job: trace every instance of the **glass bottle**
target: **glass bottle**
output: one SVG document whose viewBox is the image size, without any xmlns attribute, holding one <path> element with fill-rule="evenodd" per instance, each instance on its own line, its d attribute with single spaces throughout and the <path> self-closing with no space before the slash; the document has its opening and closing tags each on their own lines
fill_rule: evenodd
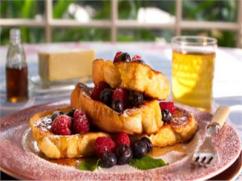
<svg viewBox="0 0 242 181">
<path fill-rule="evenodd" d="M 27 65 L 26 58 L 23 46 L 21 44 L 21 37 L 20 30 L 18 29 L 11 29 L 10 32 L 10 42 L 7 54 L 6 71 L 6 83 L 7 101 L 13 103 L 26 101 L 28 98 L 28 67 Z"/>
</svg>

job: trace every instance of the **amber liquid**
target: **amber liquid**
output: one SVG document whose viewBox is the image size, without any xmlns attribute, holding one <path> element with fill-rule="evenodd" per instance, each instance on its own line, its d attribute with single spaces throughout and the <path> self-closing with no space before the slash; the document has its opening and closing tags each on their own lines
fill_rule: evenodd
<svg viewBox="0 0 242 181">
<path fill-rule="evenodd" d="M 27 66 L 20 69 L 16 68 L 6 67 L 6 78 L 7 96 L 7 101 L 10 102 L 15 103 L 25 101 L 28 99 L 28 70 Z"/>
<path fill-rule="evenodd" d="M 173 51 L 172 68 L 172 87 L 173 99 L 178 102 L 179 102 L 200 108 L 207 111 L 211 111 L 212 97 L 212 90 L 214 70 L 215 56 L 215 52 L 200 53 L 202 52 L 184 52 L 186 53 L 181 52 Z"/>
</svg>

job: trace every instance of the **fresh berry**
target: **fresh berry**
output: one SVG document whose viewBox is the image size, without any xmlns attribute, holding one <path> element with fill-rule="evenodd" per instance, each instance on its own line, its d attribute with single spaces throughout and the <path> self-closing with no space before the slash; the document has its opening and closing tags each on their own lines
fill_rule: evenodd
<svg viewBox="0 0 242 181">
<path fill-rule="evenodd" d="M 143 58 L 139 55 L 136 55 L 132 57 L 132 61 L 141 60 Z"/>
<path fill-rule="evenodd" d="M 70 126 L 71 128 L 71 117 L 70 117 L 66 115 L 61 115 L 57 116 L 54 120 L 51 125 L 51 130 L 54 134 L 61 135 L 70 135 L 71 133 Z"/>
<path fill-rule="evenodd" d="M 98 137 L 95 142 L 95 148 L 96 154 L 100 157 L 106 152 L 113 152 L 115 148 L 116 145 L 114 141 L 109 137 Z"/>
<path fill-rule="evenodd" d="M 132 145 L 137 141 L 139 140 L 138 136 L 134 135 L 131 135 L 129 136 L 130 140 L 130 144 Z"/>
<path fill-rule="evenodd" d="M 117 164 L 117 158 L 115 154 L 111 152 L 105 152 L 101 157 L 100 161 L 101 167 L 108 168 L 109 168 Z"/>
<path fill-rule="evenodd" d="M 122 51 L 118 51 L 115 56 L 114 58 L 114 62 L 118 62 L 121 55 L 122 55 Z"/>
<path fill-rule="evenodd" d="M 87 133 L 89 131 L 90 127 L 90 125 L 88 120 L 85 114 L 84 115 L 83 111 L 81 115 L 80 111 L 81 113 L 80 109 L 78 112 L 77 109 L 74 113 L 73 123 L 72 124 L 72 128 L 74 133 L 82 133 L 80 134 Z M 78 113 L 80 114 L 77 114 Z"/>
<path fill-rule="evenodd" d="M 133 143 L 135 144 L 132 145 L 133 153 L 134 157 L 136 158 L 140 158 L 144 156 L 148 151 L 147 144 L 143 141 L 139 140 Z"/>
<path fill-rule="evenodd" d="M 145 137 L 142 137 L 141 140 L 142 141 L 145 143 L 146 143 L 147 147 L 147 151 L 150 152 L 152 149 L 152 144 L 149 138 Z"/>
<path fill-rule="evenodd" d="M 173 102 L 160 102 L 160 106 L 161 110 L 167 109 L 171 114 L 173 114 L 175 110 L 175 107 Z"/>
<path fill-rule="evenodd" d="M 124 101 L 126 97 L 126 93 L 125 89 L 120 88 L 116 88 L 113 93 L 112 98 L 112 100 L 118 100 L 124 102 Z"/>
<path fill-rule="evenodd" d="M 99 100 L 100 94 L 105 88 L 109 88 L 110 86 L 105 82 L 100 82 L 99 84 L 95 85 L 95 86 L 91 94 L 91 98 L 95 100 Z"/>
<path fill-rule="evenodd" d="M 114 63 L 119 62 L 130 62 L 131 60 L 131 58 L 129 54 L 125 52 L 123 54 L 123 51 L 120 55 L 120 52 L 118 52 L 115 57 L 114 62 Z"/>
<path fill-rule="evenodd" d="M 163 109 L 162 112 L 162 119 L 165 123 L 169 123 L 172 119 L 172 115 L 168 109 Z"/>
<path fill-rule="evenodd" d="M 126 145 L 121 145 L 123 144 L 119 145 L 118 145 L 115 151 L 117 158 L 117 162 L 119 165 L 126 164 L 130 162 L 133 156 L 132 150 L 131 150 L 130 146 Z"/>
<path fill-rule="evenodd" d="M 60 115 L 60 112 L 58 111 L 57 111 L 53 112 L 53 114 L 51 116 L 52 121 L 58 116 Z"/>
<path fill-rule="evenodd" d="M 124 108 L 124 106 L 122 102 L 118 100 L 113 100 L 112 103 L 112 109 L 115 110 L 115 111 L 120 113 L 123 112 Z"/>
<path fill-rule="evenodd" d="M 78 119 L 78 118 L 83 116 L 84 114 L 85 116 L 85 113 L 79 109 L 75 109 L 77 110 L 74 110 L 73 117 L 74 119 Z"/>
<path fill-rule="evenodd" d="M 137 62 L 144 63 L 141 56 L 140 55 L 136 55 L 132 57 L 132 62 Z"/>
<path fill-rule="evenodd" d="M 112 89 L 108 88 L 105 88 L 100 94 L 99 99 L 100 101 L 109 106 L 111 106 L 112 100 Z"/>
<path fill-rule="evenodd" d="M 67 113 L 68 116 L 73 117 L 74 115 L 75 110 L 73 109 Z"/>
<path fill-rule="evenodd" d="M 122 53 L 121 57 L 120 55 L 120 60 L 123 62 L 130 62 L 131 60 L 131 58 L 129 54 L 125 52 L 126 53 Z"/>
<path fill-rule="evenodd" d="M 130 107 L 138 106 L 142 104 L 144 100 L 144 97 L 142 93 L 135 91 L 130 91 L 128 97 L 128 102 L 130 103 L 128 103 Z"/>
<path fill-rule="evenodd" d="M 126 145 L 130 146 L 130 139 L 127 133 L 121 132 L 122 133 L 118 133 L 115 138 L 115 143 L 118 145 Z"/>
</svg>

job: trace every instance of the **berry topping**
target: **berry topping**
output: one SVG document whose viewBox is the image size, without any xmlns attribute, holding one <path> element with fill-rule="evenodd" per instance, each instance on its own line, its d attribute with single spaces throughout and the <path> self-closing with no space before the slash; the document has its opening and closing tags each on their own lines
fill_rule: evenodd
<svg viewBox="0 0 242 181">
<path fill-rule="evenodd" d="M 114 63 L 119 62 L 130 62 L 131 60 L 131 58 L 129 54 L 125 52 L 123 53 L 124 52 L 119 53 L 121 52 L 117 52 L 114 59 Z"/>
<path fill-rule="evenodd" d="M 74 119 L 78 119 L 78 118 L 83 116 L 84 115 L 86 114 L 82 111 L 78 109 L 76 109 L 75 111 L 74 109 L 73 117 Z"/>
<path fill-rule="evenodd" d="M 113 93 L 112 98 L 114 100 L 118 100 L 124 102 L 126 95 L 126 91 L 124 89 L 120 88 L 116 88 Z"/>
<path fill-rule="evenodd" d="M 144 99 L 144 97 L 142 93 L 135 91 L 130 91 L 128 97 L 129 106 L 131 107 L 136 106 L 134 107 L 141 105 L 143 103 Z"/>
<path fill-rule="evenodd" d="M 105 82 L 100 82 L 99 84 L 95 85 L 95 86 L 91 94 L 91 98 L 95 100 L 99 100 L 100 94 L 105 88 L 109 88 L 110 86 Z"/>
<path fill-rule="evenodd" d="M 70 135 L 71 133 L 70 126 L 71 128 L 71 117 L 70 117 L 66 115 L 58 115 L 54 120 L 51 125 L 51 130 L 54 134 L 61 135 Z"/>
<path fill-rule="evenodd" d="M 136 55 L 132 57 L 132 62 L 135 62 L 144 63 L 144 62 L 141 57 L 142 56 Z"/>
<path fill-rule="evenodd" d="M 122 56 L 122 51 L 118 51 L 115 56 L 114 58 L 114 62 L 118 62 L 120 58 L 121 54 Z"/>
<path fill-rule="evenodd" d="M 136 55 L 132 57 L 132 61 L 142 60 L 141 59 L 143 58 L 139 55 Z"/>
<path fill-rule="evenodd" d="M 133 152 L 134 157 L 136 158 L 140 158 L 144 156 L 148 151 L 147 145 L 146 142 L 142 141 L 143 140 L 139 140 L 135 142 L 134 142 L 132 146 Z"/>
<path fill-rule="evenodd" d="M 162 112 L 162 120 L 166 123 L 170 122 L 172 119 L 172 115 L 168 109 L 163 109 Z"/>
<path fill-rule="evenodd" d="M 112 103 L 112 109 L 120 113 L 123 112 L 124 108 L 124 106 L 122 102 L 118 100 L 113 100 Z"/>
<path fill-rule="evenodd" d="M 130 162 L 133 156 L 132 150 L 131 150 L 130 146 L 126 145 L 121 145 L 123 144 L 119 145 L 118 146 L 115 151 L 117 158 L 118 161 L 117 162 L 119 165 L 126 164 Z"/>
<path fill-rule="evenodd" d="M 51 115 L 52 122 L 57 116 L 61 115 L 61 112 L 60 111 L 56 111 L 52 113 L 54 114 Z"/>
<path fill-rule="evenodd" d="M 73 123 L 72 126 L 74 133 L 87 133 L 89 131 L 90 127 L 89 122 L 84 112 L 83 112 L 79 110 L 75 110 L 74 115 Z"/>
<path fill-rule="evenodd" d="M 105 88 L 100 94 L 99 99 L 100 101 L 109 106 L 111 106 L 112 100 L 112 96 L 113 92 L 112 89 L 108 88 Z"/>
<path fill-rule="evenodd" d="M 150 152 L 152 149 L 152 144 L 149 138 L 145 137 L 142 137 L 141 140 L 142 141 L 145 143 L 146 143 L 147 147 L 147 151 Z"/>
<path fill-rule="evenodd" d="M 128 134 L 126 133 L 120 132 L 122 133 L 118 133 L 115 138 L 115 141 L 117 145 L 128 145 L 129 147 L 130 143 L 130 140 Z"/>
<path fill-rule="evenodd" d="M 120 55 L 120 60 L 123 62 L 130 62 L 131 60 L 131 58 L 129 54 L 125 52 L 126 53 L 122 53 L 121 57 Z"/>
<path fill-rule="evenodd" d="M 175 109 L 174 103 L 172 102 L 160 102 L 160 107 L 162 110 L 167 109 L 171 114 L 174 113 Z"/>
<path fill-rule="evenodd" d="M 100 158 L 104 153 L 109 152 L 113 152 L 115 148 L 116 145 L 114 141 L 109 137 L 98 137 L 95 142 L 95 149 L 96 153 Z"/>
<path fill-rule="evenodd" d="M 109 168 L 117 164 L 117 158 L 115 154 L 111 152 L 105 152 L 101 157 L 100 162 L 101 166 L 105 168 Z"/>
</svg>

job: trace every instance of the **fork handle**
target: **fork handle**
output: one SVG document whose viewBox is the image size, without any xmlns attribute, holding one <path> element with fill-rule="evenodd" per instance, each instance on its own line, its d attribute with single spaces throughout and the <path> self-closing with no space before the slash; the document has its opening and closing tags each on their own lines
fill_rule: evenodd
<svg viewBox="0 0 242 181">
<path fill-rule="evenodd" d="M 220 106 L 216 111 L 212 119 L 212 123 L 215 123 L 219 124 L 220 128 L 223 127 L 224 124 L 230 112 L 230 111 L 229 107 L 225 106 Z"/>
</svg>

